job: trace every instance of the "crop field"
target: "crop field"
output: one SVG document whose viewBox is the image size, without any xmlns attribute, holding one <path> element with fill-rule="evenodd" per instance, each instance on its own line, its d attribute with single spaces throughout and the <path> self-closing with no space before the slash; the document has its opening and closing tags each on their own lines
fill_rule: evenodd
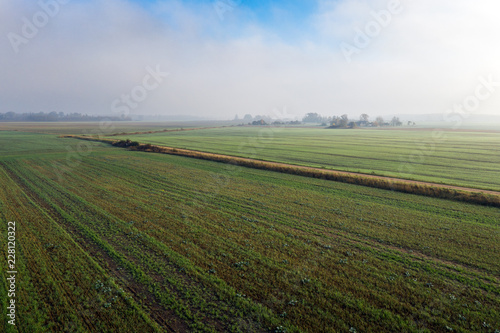
<svg viewBox="0 0 500 333">
<path fill-rule="evenodd" d="M 140 142 L 253 158 L 278 162 L 379 175 L 484 189 L 500 191 L 500 132 L 417 130 L 371 130 L 367 129 L 347 130 L 308 129 L 304 128 L 229 127 L 225 128 L 116 137 L 124 139 L 128 138 Z"/>
<path fill-rule="evenodd" d="M 79 140 L 57 138 L 53 135 L 16 132 L 0 132 L 0 212 L 2 245 L 7 237 L 7 222 L 16 221 L 16 282 L 17 326 L 7 325 L 5 320 L 0 321 L 0 332 L 282 332 L 493 332 L 500 329 L 500 209 L 235 166 L 183 157 L 134 151 Z M 235 140 L 236 128 L 151 135 L 151 140 L 161 140 L 163 144 L 230 153 L 257 130 L 245 128 Z M 357 133 L 373 146 L 364 150 L 359 143 L 357 154 L 371 150 L 380 158 L 385 155 L 381 143 L 391 144 L 403 153 L 421 133 L 362 131 L 314 132 L 300 131 L 317 157 L 328 136 L 337 137 L 328 142 L 344 142 Z M 476 167 L 495 170 L 492 142 L 499 136 L 484 134 L 460 135 L 435 148 L 456 157 L 480 148 L 484 160 Z M 295 132 L 286 130 L 261 143 L 256 156 L 271 159 L 271 146 L 288 141 L 287 147 L 273 156 L 292 159 L 300 154 L 293 142 Z M 325 153 L 324 160 L 311 162 L 305 157 L 301 163 L 321 163 L 332 160 L 332 153 Z M 1 279 L 0 294 L 5 295 L 9 287 L 6 279 Z M 7 299 L 3 297 L 0 306 L 3 318 L 7 313 Z M 2 275 L 7 269 L 7 257 L 1 255 Z M 428 156 L 428 162 L 445 163 L 437 157 Z M 225 133 L 230 141 L 212 139 Z M 386 160 L 377 164 L 381 170 L 390 163 Z"/>
<path fill-rule="evenodd" d="M 95 135 L 111 135 L 121 133 L 137 132 L 158 131 L 176 129 L 188 129 L 194 127 L 211 127 L 221 125 L 216 122 L 185 122 L 187 123 L 176 122 L 175 124 L 163 122 L 140 122 L 118 121 L 109 122 L 104 121 L 100 122 L 12 122 L 0 122 L 0 131 L 18 131 L 35 133 L 54 134 Z"/>
</svg>

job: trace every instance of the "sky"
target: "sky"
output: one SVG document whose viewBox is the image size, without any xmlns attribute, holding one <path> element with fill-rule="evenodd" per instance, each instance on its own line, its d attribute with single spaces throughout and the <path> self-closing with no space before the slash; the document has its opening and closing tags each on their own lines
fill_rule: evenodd
<svg viewBox="0 0 500 333">
<path fill-rule="evenodd" d="M 98 115 L 187 115 L 224 119 L 251 114 L 294 118 L 312 112 L 328 116 L 348 114 L 354 118 L 365 112 L 374 118 L 378 115 L 450 113 L 500 115 L 500 2 L 496 0 L 323 0 L 253 1 L 247 0 L 187 1 L 165 0 L 39 0 L 0 0 L 0 112 L 77 112 Z"/>
</svg>

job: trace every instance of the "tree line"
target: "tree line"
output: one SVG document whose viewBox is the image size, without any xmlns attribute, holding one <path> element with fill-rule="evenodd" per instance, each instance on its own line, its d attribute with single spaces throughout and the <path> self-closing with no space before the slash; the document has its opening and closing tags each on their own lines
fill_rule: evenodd
<svg viewBox="0 0 500 333">
<path fill-rule="evenodd" d="M 349 119 L 348 115 L 344 114 L 340 116 L 330 116 L 328 117 L 322 116 L 317 113 L 308 113 L 303 117 L 302 121 L 305 123 L 320 123 L 324 126 L 329 126 L 329 128 L 344 128 L 367 127 L 402 126 L 403 122 L 400 121 L 399 117 L 394 116 L 390 121 L 385 121 L 383 117 L 379 116 L 375 118 L 372 122 L 369 115 L 364 113 L 360 115 L 359 119 L 355 120 Z M 407 126 L 413 126 L 416 124 L 412 121 L 408 121 Z"/>
<path fill-rule="evenodd" d="M 7 122 L 64 122 L 87 121 L 131 121 L 131 117 L 95 116 L 79 113 L 70 113 L 66 114 L 62 112 L 54 112 L 46 113 L 42 112 L 36 113 L 22 113 L 8 112 L 6 113 L 0 113 L 0 121 Z"/>
</svg>

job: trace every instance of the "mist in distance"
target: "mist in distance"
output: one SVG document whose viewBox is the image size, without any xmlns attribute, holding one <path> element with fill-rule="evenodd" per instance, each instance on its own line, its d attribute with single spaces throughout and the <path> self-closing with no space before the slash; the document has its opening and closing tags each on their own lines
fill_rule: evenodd
<svg viewBox="0 0 500 333">
<path fill-rule="evenodd" d="M 153 115 L 198 117 L 216 119 L 233 119 L 235 115 L 274 115 L 278 109 L 282 117 L 295 118 L 313 112 L 328 116 L 347 114 L 355 119 L 364 112 L 372 116 L 412 115 L 416 118 L 431 114 L 458 114 L 495 116 L 500 114 L 500 43 L 499 2 L 491 0 L 434 2 L 430 1 L 377 1 L 359 0 L 270 2 L 258 5 L 250 1 L 155 1 L 16 1 L 0 0 L 0 75 L 0 112 L 77 112 L 95 115 L 128 115 L 134 117 Z"/>
</svg>

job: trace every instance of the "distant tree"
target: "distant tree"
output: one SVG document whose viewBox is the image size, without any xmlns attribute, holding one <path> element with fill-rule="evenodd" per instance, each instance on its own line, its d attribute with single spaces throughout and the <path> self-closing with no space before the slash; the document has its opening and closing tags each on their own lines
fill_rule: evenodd
<svg viewBox="0 0 500 333">
<path fill-rule="evenodd" d="M 368 123 L 369 121 L 369 115 L 364 113 L 362 115 L 361 113 L 360 120 L 362 122 Z"/>
<path fill-rule="evenodd" d="M 256 116 L 254 119 L 262 120 L 267 123 L 268 123 L 268 124 L 272 122 L 273 120 L 272 118 L 266 115 L 261 115 L 263 116 Z"/>
<path fill-rule="evenodd" d="M 376 122 L 376 126 L 382 126 L 384 125 L 384 121 L 383 117 L 379 116 L 376 119 L 375 124 Z"/>
<path fill-rule="evenodd" d="M 401 126 L 402 124 L 402 123 L 398 117 L 394 116 L 392 119 L 390 124 L 392 125 L 390 126 Z"/>
<path fill-rule="evenodd" d="M 66 114 L 62 112 L 54 112 L 56 111 L 48 113 L 41 112 L 35 113 L 27 113 L 19 114 L 12 112 L 8 112 L 5 114 L 0 113 L 0 120 L 7 121 L 18 121 L 22 122 L 27 121 L 31 121 L 35 122 L 42 121 L 49 121 L 53 122 L 58 121 L 97 121 L 108 120 L 117 121 L 126 120 L 128 121 L 132 119 L 129 117 L 125 117 L 111 116 L 111 117 L 83 115 L 78 113 Z"/>
<path fill-rule="evenodd" d="M 340 118 L 338 122 L 339 122 L 338 125 L 340 127 L 344 127 L 344 128 L 348 126 L 349 121 L 348 116 L 347 114 L 343 114 Z"/>
<path fill-rule="evenodd" d="M 306 123 L 319 123 L 323 122 L 323 117 L 317 113 L 309 113 L 304 116 L 302 120 L 302 121 Z"/>
<path fill-rule="evenodd" d="M 47 116 L 46 119 L 49 121 L 56 121 L 58 118 L 58 113 L 53 111 L 54 112 L 50 112 Z"/>
<path fill-rule="evenodd" d="M 243 119 L 245 122 L 251 122 L 253 119 L 252 115 L 250 114 L 246 114 Z"/>
<path fill-rule="evenodd" d="M 341 119 L 337 116 L 334 116 L 329 118 L 329 122 L 331 127 L 337 127 L 338 125 L 339 119 Z"/>
<path fill-rule="evenodd" d="M 262 119 L 254 121 L 253 120 L 252 125 L 267 125 L 267 123 Z"/>
</svg>

